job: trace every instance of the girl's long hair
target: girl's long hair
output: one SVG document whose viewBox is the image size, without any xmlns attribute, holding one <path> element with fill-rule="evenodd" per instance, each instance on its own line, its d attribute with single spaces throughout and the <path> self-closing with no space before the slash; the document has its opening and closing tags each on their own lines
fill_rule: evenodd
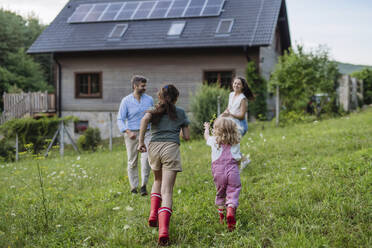
<svg viewBox="0 0 372 248">
<path fill-rule="evenodd" d="M 220 146 L 221 144 L 230 145 L 234 145 L 239 143 L 240 141 L 240 137 L 237 125 L 232 119 L 228 118 L 220 117 L 215 121 L 213 129 L 213 134 L 216 138 L 216 143 Z"/>
<path fill-rule="evenodd" d="M 252 101 L 256 98 L 255 97 L 253 93 L 249 87 L 246 79 L 242 77 L 239 76 L 234 79 L 235 82 L 235 79 L 239 79 L 241 82 L 243 86 L 243 92 L 242 92 L 248 100 Z"/>
<path fill-rule="evenodd" d="M 156 107 L 152 110 L 148 111 L 151 115 L 151 119 L 150 122 L 154 124 L 158 124 L 161 118 L 164 114 L 168 114 L 170 120 L 176 120 L 177 118 L 175 103 L 178 100 L 179 92 L 178 90 L 174 85 L 170 84 L 166 85 L 160 89 L 158 93 L 159 103 L 154 106 Z"/>
</svg>

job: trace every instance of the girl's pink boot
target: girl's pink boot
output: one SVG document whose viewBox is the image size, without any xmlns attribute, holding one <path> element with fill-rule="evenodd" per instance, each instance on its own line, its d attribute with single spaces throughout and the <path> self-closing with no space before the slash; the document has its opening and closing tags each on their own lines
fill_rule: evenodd
<svg viewBox="0 0 372 248">
<path fill-rule="evenodd" d="M 224 213 L 224 209 L 218 209 L 219 219 L 220 224 L 224 224 L 224 217 L 225 219 Z"/>
<path fill-rule="evenodd" d="M 169 208 L 165 207 L 161 207 L 159 210 L 158 214 L 159 228 L 159 237 L 158 244 L 162 246 L 168 245 L 169 243 L 169 227 L 170 219 L 172 212 L 173 211 Z"/>
<path fill-rule="evenodd" d="M 227 218 L 228 229 L 229 231 L 233 231 L 235 228 L 236 221 L 235 216 L 235 208 L 231 207 L 228 207 L 227 210 L 227 214 L 226 218 Z"/>
<path fill-rule="evenodd" d="M 150 213 L 148 221 L 150 227 L 157 227 L 158 225 L 158 211 L 160 207 L 162 199 L 161 200 L 161 195 L 157 193 L 152 193 L 151 196 L 151 206 Z"/>
</svg>

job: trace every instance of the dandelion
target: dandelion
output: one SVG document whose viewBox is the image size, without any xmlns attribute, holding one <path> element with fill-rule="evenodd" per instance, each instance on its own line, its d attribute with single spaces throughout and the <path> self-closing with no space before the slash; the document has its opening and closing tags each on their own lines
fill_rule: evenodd
<svg viewBox="0 0 372 248">
<path fill-rule="evenodd" d="M 116 211 L 120 209 L 120 207 L 114 207 L 112 210 Z"/>
<path fill-rule="evenodd" d="M 283 141 L 286 137 L 284 136 L 282 136 Z"/>
<path fill-rule="evenodd" d="M 64 174 L 64 171 L 60 171 L 60 174 Z"/>
<path fill-rule="evenodd" d="M 15 217 L 16 215 L 13 211 L 11 214 L 12 217 Z"/>
<path fill-rule="evenodd" d="M 130 228 L 130 226 L 129 225 L 125 225 L 124 228 L 124 230 L 126 230 Z"/>
<path fill-rule="evenodd" d="M 128 211 L 133 211 L 133 208 L 129 206 L 127 206 L 126 209 Z"/>
</svg>

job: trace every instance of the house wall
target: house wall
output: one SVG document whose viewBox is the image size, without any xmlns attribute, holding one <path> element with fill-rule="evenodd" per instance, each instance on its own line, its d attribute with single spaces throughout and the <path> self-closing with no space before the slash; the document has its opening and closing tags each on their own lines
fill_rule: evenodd
<svg viewBox="0 0 372 248">
<path fill-rule="evenodd" d="M 170 51 L 111 53 L 81 54 L 58 54 L 58 60 L 62 67 L 62 116 L 73 115 L 77 116 L 82 120 L 88 120 L 90 126 L 99 127 L 103 138 L 108 138 L 108 112 L 114 112 L 114 120 L 122 98 L 132 92 L 132 87 L 130 83 L 131 77 L 136 74 L 140 74 L 146 76 L 149 80 L 146 93 L 152 96 L 156 99 L 156 94 L 158 90 L 165 82 L 169 83 L 173 83 L 180 89 L 180 96 L 177 104 L 189 112 L 189 106 L 190 94 L 195 92 L 198 87 L 202 84 L 204 71 L 209 70 L 234 70 L 236 75 L 245 75 L 245 69 L 248 56 L 254 59 L 258 59 L 257 50 L 248 51 L 245 55 L 242 49 L 234 49 L 190 50 Z M 75 89 L 74 74 L 77 72 L 96 72 L 102 72 L 103 90 L 103 95 L 102 99 L 80 99 L 75 98 Z M 116 121 L 114 121 L 114 137 L 119 135 L 116 125 Z"/>
<path fill-rule="evenodd" d="M 259 59 L 260 71 L 261 76 L 263 76 L 268 82 L 269 80 L 272 72 L 273 72 L 278 61 L 278 57 L 281 55 L 282 47 L 281 49 L 280 34 L 279 29 L 277 28 L 271 44 L 270 46 L 264 47 L 260 47 Z M 272 119 L 275 115 L 275 98 L 277 98 L 273 95 L 269 95 L 267 98 L 267 108 L 268 112 L 267 114 L 268 119 Z"/>
</svg>

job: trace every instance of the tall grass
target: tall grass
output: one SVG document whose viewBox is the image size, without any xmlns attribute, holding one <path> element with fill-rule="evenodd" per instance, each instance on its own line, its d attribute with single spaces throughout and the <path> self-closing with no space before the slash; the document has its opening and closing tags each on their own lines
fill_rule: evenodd
<svg viewBox="0 0 372 248">
<path fill-rule="evenodd" d="M 227 232 L 227 227 L 219 224 L 216 209 L 214 205 L 215 190 L 210 169 L 210 150 L 202 140 L 182 143 L 181 149 L 184 172 L 178 174 L 174 192 L 174 210 L 171 220 L 171 242 L 173 247 L 372 247 L 372 174 L 372 110 L 337 119 L 298 125 L 285 128 L 275 128 L 268 126 L 262 131 L 261 124 L 253 124 L 241 143 L 242 151 L 250 155 L 252 162 L 242 173 L 242 189 L 237 216 L 237 229 L 233 232 Z M 124 145 L 116 145 L 113 152 L 103 150 L 93 153 L 85 153 L 79 156 L 73 153 L 65 155 L 64 159 L 57 157 L 39 161 L 43 175 L 44 202 L 47 206 L 48 229 L 44 228 L 45 216 L 38 171 L 35 161 L 23 159 L 20 163 L 0 164 L 0 247 L 155 247 L 157 239 L 157 229 L 149 228 L 146 223 L 149 211 L 149 198 L 131 194 L 126 174 Z"/>
</svg>

